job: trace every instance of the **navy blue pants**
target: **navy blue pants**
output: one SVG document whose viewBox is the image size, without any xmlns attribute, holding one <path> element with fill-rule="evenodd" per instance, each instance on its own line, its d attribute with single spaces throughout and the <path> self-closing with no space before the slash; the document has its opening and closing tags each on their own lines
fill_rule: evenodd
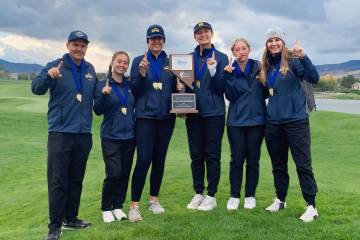
<svg viewBox="0 0 360 240">
<path fill-rule="evenodd" d="M 259 125 L 257 126 L 247 126 L 241 127 L 227 126 L 227 132 L 231 151 L 230 172 L 229 176 L 231 188 L 231 197 L 240 198 L 241 187 L 242 183 L 243 173 L 243 165 L 246 160 L 246 174 L 245 193 L 245 197 L 255 197 L 256 188 L 258 184 L 259 178 L 259 163 L 261 150 L 261 146 L 264 136 L 264 125 Z"/>
<path fill-rule="evenodd" d="M 135 139 L 122 140 L 118 140 L 102 139 L 101 143 L 102 147 L 102 152 L 105 165 L 105 172 L 106 176 L 103 182 L 102 197 L 102 202 L 101 209 L 104 211 L 109 211 L 115 209 L 121 209 L 125 200 L 128 187 L 128 183 L 132 165 L 135 148 Z"/>
<path fill-rule="evenodd" d="M 135 128 L 137 151 L 137 159 L 132 178 L 132 184 L 131 188 L 132 194 L 132 201 L 136 202 L 140 201 L 148 170 L 151 164 L 150 187 L 150 196 L 158 196 L 164 172 L 165 162 L 168 147 L 173 131 L 175 123 L 175 118 L 159 120 L 154 119 L 136 118 Z"/>
<path fill-rule="evenodd" d="M 225 123 L 225 116 L 203 117 L 197 115 L 193 115 L 186 118 L 186 123 L 190 156 L 192 161 L 191 164 L 194 191 L 198 194 L 202 194 L 204 190 L 205 164 L 206 166 L 206 173 L 208 185 L 207 190 L 209 196 L 214 196 L 217 190 L 220 178 L 221 162 L 220 164 L 221 156 L 221 146 Z"/>
<path fill-rule="evenodd" d="M 74 134 L 70 133 L 63 133 L 51 132 L 48 136 L 48 161 L 47 170 L 48 186 L 49 212 L 50 222 L 48 226 L 51 229 L 60 228 L 64 219 L 72 221 L 77 218 L 79 208 L 82 189 L 82 183 L 85 173 L 87 160 L 92 146 L 92 137 L 91 133 Z"/>
<path fill-rule="evenodd" d="M 310 138 L 310 131 L 308 118 L 307 120 L 302 120 L 278 125 L 269 123 L 266 125 L 265 138 L 268 151 L 271 159 L 274 179 L 274 184 L 277 196 L 280 200 L 285 201 L 289 184 L 288 165 L 288 154 L 289 148 L 296 166 L 297 174 L 304 199 L 309 204 L 315 206 L 315 198 L 317 191 L 317 187 L 311 165 Z"/>
</svg>

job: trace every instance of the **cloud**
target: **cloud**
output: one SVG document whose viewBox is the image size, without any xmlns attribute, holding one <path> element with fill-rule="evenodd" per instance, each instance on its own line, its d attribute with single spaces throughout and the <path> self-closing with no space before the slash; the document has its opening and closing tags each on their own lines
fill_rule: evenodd
<svg viewBox="0 0 360 240">
<path fill-rule="evenodd" d="M 54 59 L 62 56 L 67 51 L 66 46 L 66 41 L 59 41 L 39 39 L 31 37 L 24 36 L 16 34 L 0 34 L 0 55 L 9 55 L 14 56 L 8 60 L 15 62 L 34 62 L 44 65 L 48 62 Z M 94 42 L 90 44 L 86 55 L 86 59 L 93 63 L 98 69 L 105 70 L 108 66 L 113 52 L 101 43 Z M 37 59 L 35 62 L 33 59 Z"/>
<path fill-rule="evenodd" d="M 295 2 L 290 0 L 263 1 L 257 0 L 245 0 L 241 1 L 229 0 L 216 1 L 188 0 L 181 1 L 161 0 L 155 1 L 125 0 L 117 2 L 110 0 L 97 1 L 93 0 L 55 0 L 51 1 L 29 0 L 2 0 L 0 4 L 0 36 L 16 37 L 24 46 L 19 47 L 10 44 L 9 40 L 3 39 L 0 47 L 5 48 L 1 57 L 43 63 L 50 60 L 65 50 L 63 46 L 69 33 L 77 29 L 85 31 L 89 35 L 90 43 L 87 57 L 96 64 L 96 68 L 101 71 L 105 70 L 112 52 L 121 49 L 128 51 L 133 57 L 142 53 L 147 48 L 145 35 L 147 27 L 156 22 L 164 27 L 167 38 L 165 48 L 166 52 L 183 53 L 191 52 L 196 45 L 193 36 L 193 26 L 200 21 L 207 21 L 211 23 L 215 32 L 214 43 L 217 48 L 226 52 L 235 38 L 244 37 L 249 40 L 252 47 L 251 57 L 256 58 L 260 55 L 264 46 L 264 33 L 267 28 L 278 26 L 282 27 L 288 34 L 288 45 L 292 45 L 299 38 L 306 51 L 317 64 L 358 58 L 359 54 L 358 48 L 360 40 L 358 13 L 360 2 L 353 0 L 344 0 L 340 1 L 332 0 L 299 0 Z M 35 47 L 36 43 L 42 44 L 43 47 Z M 21 42 L 19 36 L 24 37 Z"/>
</svg>

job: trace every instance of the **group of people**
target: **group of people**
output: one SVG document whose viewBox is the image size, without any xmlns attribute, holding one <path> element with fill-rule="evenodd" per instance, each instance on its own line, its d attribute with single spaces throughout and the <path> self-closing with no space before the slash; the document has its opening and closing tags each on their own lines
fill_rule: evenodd
<svg viewBox="0 0 360 240">
<path fill-rule="evenodd" d="M 91 223 L 78 218 L 80 199 L 87 160 L 92 146 L 92 110 L 97 115 L 103 115 L 101 130 L 101 144 L 106 176 L 103 182 L 101 209 L 104 223 L 126 219 L 133 223 L 142 220 L 139 204 L 150 166 L 150 183 L 149 210 L 155 214 L 166 212 L 158 198 L 163 177 L 166 155 L 175 124 L 176 116 L 170 112 L 172 93 L 180 92 L 195 93 L 198 113 L 187 114 L 185 118 L 190 156 L 194 195 L 186 208 L 209 212 L 217 206 L 216 195 L 220 178 L 221 146 L 226 121 L 227 133 L 231 151 L 230 172 L 230 195 L 227 205 L 227 210 L 235 210 L 239 208 L 244 165 L 246 161 L 244 209 L 256 208 L 256 190 L 259 178 L 259 164 L 262 141 L 264 137 L 271 160 L 276 197 L 266 211 L 276 212 L 286 207 L 285 201 L 289 184 L 288 165 L 289 148 L 295 163 L 303 196 L 307 206 L 300 219 L 309 223 L 319 216 L 315 206 L 317 188 L 311 164 L 309 120 L 305 97 L 300 81 L 319 82 L 319 74 L 299 43 L 290 49 L 286 45 L 285 33 L 279 28 L 269 29 L 265 35 L 265 49 L 261 62 L 249 58 L 250 45 L 246 39 L 240 38 L 235 40 L 231 48 L 233 56 L 229 58 L 212 44 L 213 32 L 212 26 L 206 22 L 200 22 L 194 26 L 194 38 L 198 45 L 193 52 L 195 81 L 192 89 L 180 82 L 172 72 L 168 71 L 169 60 L 163 48 L 166 40 L 164 29 L 159 25 L 150 25 L 146 34 L 148 49 L 144 54 L 133 59 L 129 78 L 124 75 L 130 65 L 130 56 L 124 51 L 114 52 L 106 79 L 98 81 L 94 67 L 84 59 L 89 42 L 87 35 L 81 31 L 71 31 L 66 44 L 68 52 L 60 58 L 47 64 L 32 82 L 32 93 L 40 95 L 50 92 L 48 116 L 48 160 L 47 169 L 50 224 L 47 239 L 60 239 L 61 229 L 76 229 L 89 227 Z M 137 158 L 131 181 L 131 199 L 128 215 L 123 211 L 135 150 L 137 150 Z M 224 94 L 229 103 L 226 119 Z"/>
</svg>

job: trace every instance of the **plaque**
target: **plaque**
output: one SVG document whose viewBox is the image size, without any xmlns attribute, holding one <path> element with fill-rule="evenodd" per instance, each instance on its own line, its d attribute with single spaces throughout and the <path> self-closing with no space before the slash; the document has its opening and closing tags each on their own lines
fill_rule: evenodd
<svg viewBox="0 0 360 240">
<path fill-rule="evenodd" d="M 198 110 L 196 110 L 196 98 L 195 94 L 191 93 L 174 93 L 172 94 L 171 111 L 169 112 L 174 113 L 198 113 Z"/>
<path fill-rule="evenodd" d="M 170 54 L 169 58 L 169 70 L 176 76 L 178 80 L 185 84 L 185 85 L 191 89 L 194 89 L 193 85 L 194 81 L 194 63 L 192 54 Z M 170 113 L 198 113 L 198 110 L 196 110 L 196 97 L 195 93 L 173 93 L 172 96 L 171 109 Z"/>
</svg>

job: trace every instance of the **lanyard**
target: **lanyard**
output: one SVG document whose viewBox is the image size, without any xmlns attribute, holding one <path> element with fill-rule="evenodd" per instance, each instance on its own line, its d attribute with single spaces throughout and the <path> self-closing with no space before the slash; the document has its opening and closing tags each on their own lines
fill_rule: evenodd
<svg viewBox="0 0 360 240">
<path fill-rule="evenodd" d="M 154 78 L 155 78 L 155 81 L 161 81 L 162 70 L 163 70 L 166 57 L 166 56 L 165 52 L 162 51 L 159 55 L 157 59 L 154 58 L 150 50 L 147 53 L 147 59 L 149 60 L 150 64 L 150 68 Z"/>
<path fill-rule="evenodd" d="M 271 72 L 271 70 L 268 70 L 267 75 L 267 79 L 268 85 L 272 88 L 274 87 L 276 80 L 280 71 L 280 63 L 279 63 L 275 66 L 275 70 L 272 75 Z"/>
<path fill-rule="evenodd" d="M 243 72 L 240 67 L 238 62 L 236 61 L 234 61 L 232 65 L 235 69 L 234 68 L 235 74 L 235 76 L 238 77 L 242 77 L 246 78 L 249 74 L 250 70 L 250 61 L 248 60 L 245 68 Z"/>
<path fill-rule="evenodd" d="M 128 84 L 127 84 L 124 79 L 124 85 L 123 92 L 124 90 L 124 95 L 122 95 L 119 88 L 116 83 L 111 83 L 111 86 L 118 98 L 120 102 L 122 107 L 127 107 L 127 103 L 129 98 L 129 88 Z"/>
<path fill-rule="evenodd" d="M 211 57 L 213 53 L 214 50 L 215 52 L 215 48 L 212 47 L 209 51 L 207 55 L 203 58 L 201 57 L 198 49 L 195 49 L 194 57 L 195 73 L 195 79 L 197 80 L 201 80 L 203 77 L 206 71 L 207 67 L 207 59 Z M 201 66 L 200 65 L 200 60 L 203 59 Z"/>
<path fill-rule="evenodd" d="M 80 75 L 78 75 L 77 66 L 73 61 L 68 53 L 65 56 L 67 60 L 70 64 L 71 68 L 72 76 L 76 89 L 77 93 L 81 93 L 82 91 L 82 84 L 84 78 L 85 80 L 85 76 L 86 68 L 85 62 L 82 58 L 80 65 Z"/>
</svg>

